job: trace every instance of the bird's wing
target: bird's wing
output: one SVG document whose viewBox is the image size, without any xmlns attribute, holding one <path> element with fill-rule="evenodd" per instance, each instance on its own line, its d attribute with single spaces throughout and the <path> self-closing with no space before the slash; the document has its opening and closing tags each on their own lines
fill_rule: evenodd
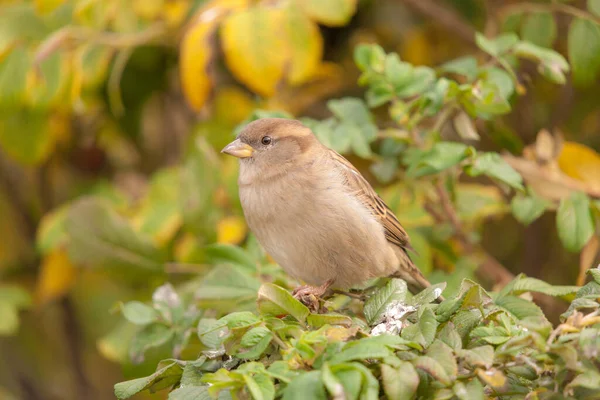
<svg viewBox="0 0 600 400">
<path fill-rule="evenodd" d="M 384 227 L 386 239 L 391 243 L 405 249 L 412 249 L 410 244 L 408 235 L 394 214 L 379 196 L 368 182 L 352 164 L 342 156 L 336 152 L 329 149 L 329 153 L 332 160 L 341 172 L 345 182 L 351 193 L 355 194 L 366 207 L 371 210 L 373 214 Z"/>
</svg>

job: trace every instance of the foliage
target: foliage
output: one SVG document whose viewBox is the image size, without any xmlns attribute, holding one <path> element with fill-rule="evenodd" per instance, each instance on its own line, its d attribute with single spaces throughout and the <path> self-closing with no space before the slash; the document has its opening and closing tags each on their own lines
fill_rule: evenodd
<svg viewBox="0 0 600 400">
<path fill-rule="evenodd" d="M 99 389 L 127 379 L 114 388 L 118 398 L 168 388 L 170 398 L 295 398 L 308 392 L 315 398 L 591 398 L 598 397 L 598 272 L 600 204 L 600 149 L 597 88 L 600 69 L 600 2 L 539 1 L 277 0 L 9 0 L 0 2 L 0 216 L 0 351 L 15 361 L 0 369 L 0 397 L 81 398 L 111 396 Z M 339 294 L 326 301 L 327 314 L 313 314 L 288 293 L 297 283 L 283 273 L 248 231 L 237 196 L 237 161 L 217 153 L 251 120 L 271 116 L 300 119 L 313 130 L 321 142 L 345 155 L 367 177 L 407 230 L 416 251 L 410 255 L 434 286 L 413 298 L 401 280 L 368 282 L 350 297 Z M 431 304 L 442 289 L 446 300 L 439 305 Z M 59 346 L 46 346 L 49 340 L 63 340 Z M 583 286 L 558 286 L 544 281 Z"/>
<path fill-rule="evenodd" d="M 437 305 L 429 303 L 442 292 L 433 287 L 411 297 L 403 281 L 393 279 L 374 291 L 362 308 L 362 302 L 341 295 L 328 301 L 328 314 L 311 314 L 306 307 L 277 285 L 264 284 L 258 292 L 258 314 L 250 312 L 233 312 L 218 319 L 197 317 L 198 325 L 190 330 L 203 342 L 200 358 L 189 360 L 168 359 L 161 362 L 153 375 L 115 384 L 116 398 L 125 399 L 143 390 L 171 387 L 169 398 L 179 399 L 192 394 L 202 398 L 225 398 L 282 399 L 305 398 L 310 392 L 311 398 L 378 399 L 383 394 L 389 398 L 450 398 L 467 399 L 495 397 L 578 398 L 596 398 L 600 393 L 600 372 L 597 365 L 600 323 L 598 298 L 600 294 L 600 269 L 589 270 L 594 279 L 582 288 L 552 286 L 538 280 L 520 275 L 500 292 L 491 295 L 473 281 L 463 280 L 458 293 Z M 526 299 L 530 292 L 541 292 L 573 299 L 570 307 L 561 317 L 562 323 L 554 329 L 538 307 Z M 125 305 L 124 314 L 132 322 L 146 321 L 152 308 L 133 302 Z M 386 317 L 393 319 L 394 327 L 400 326 L 400 335 L 384 330 L 376 332 L 376 326 Z M 171 310 L 174 315 L 182 305 L 178 303 Z M 155 320 L 150 327 L 162 323 Z M 143 336 L 146 328 L 135 337 Z"/>
</svg>

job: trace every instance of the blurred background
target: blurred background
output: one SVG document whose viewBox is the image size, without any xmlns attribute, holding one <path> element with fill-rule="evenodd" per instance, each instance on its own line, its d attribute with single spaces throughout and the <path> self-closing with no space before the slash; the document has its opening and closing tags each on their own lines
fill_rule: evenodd
<svg viewBox="0 0 600 400">
<path fill-rule="evenodd" d="M 572 71 L 561 86 L 542 79 L 532 62 L 515 64 L 516 79 L 509 92 L 511 111 L 491 119 L 473 119 L 479 141 L 466 138 L 477 149 L 513 155 L 512 164 L 532 187 L 547 174 L 575 179 L 594 200 L 600 191 L 600 101 L 598 79 L 600 64 L 600 1 L 368 0 L 0 0 L 0 399 L 111 399 L 114 383 L 149 374 L 165 354 L 158 349 L 132 361 L 130 345 L 137 328 L 122 321 L 119 302 L 150 299 L 153 290 L 168 280 L 190 294 L 202 285 L 229 299 L 227 305 L 215 306 L 207 289 L 199 300 L 223 310 L 251 307 L 257 286 L 253 280 L 244 291 L 211 269 L 221 259 L 236 258 L 237 250 L 260 255 L 260 250 L 247 231 L 236 192 L 237 160 L 218 154 L 243 121 L 268 115 L 326 119 L 332 115 L 331 98 L 363 97 L 365 88 L 356 84 L 360 73 L 352 57 L 359 43 L 377 43 L 409 64 L 435 67 L 468 54 L 484 65 L 490 57 L 476 47 L 475 31 L 491 38 L 508 31 L 541 47 L 552 48 L 570 60 Z M 487 287 L 522 272 L 555 284 L 581 284 L 584 270 L 595 263 L 599 243 L 594 235 L 581 251 L 567 251 L 555 229 L 556 206 L 542 207 L 534 218 L 512 216 L 508 193 L 484 180 L 472 180 L 453 197 L 466 234 L 483 247 L 498 276 L 488 276 Z M 419 254 L 416 262 L 433 281 L 447 280 L 454 286 L 464 277 L 477 279 L 477 258 L 426 211 L 418 179 L 406 187 L 398 163 L 381 162 L 382 148 L 374 141 L 375 154 L 346 147 L 348 157 L 376 186 L 410 232 Z M 376 108 L 372 117 L 380 130 L 401 135 L 402 124 Z M 550 202 L 561 198 L 560 188 L 542 182 L 536 191 Z M 285 280 L 266 257 L 254 280 L 266 275 Z M 449 124 L 440 135 L 453 140 L 465 139 Z M 574 17 L 590 22 L 578 36 L 572 31 Z M 160 393 L 139 398 L 166 398 Z"/>
</svg>

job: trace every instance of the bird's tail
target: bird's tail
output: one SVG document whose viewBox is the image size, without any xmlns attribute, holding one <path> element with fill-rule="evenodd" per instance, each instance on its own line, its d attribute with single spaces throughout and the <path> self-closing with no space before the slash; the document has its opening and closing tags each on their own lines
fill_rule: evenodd
<svg viewBox="0 0 600 400">
<path fill-rule="evenodd" d="M 431 286 L 431 284 L 423 275 L 416 265 L 412 261 L 409 256 L 405 251 L 401 251 L 402 254 L 398 254 L 400 261 L 400 266 L 398 270 L 391 275 L 391 277 L 400 278 L 406 282 L 409 290 L 412 294 L 416 294 Z M 439 303 L 445 299 L 440 295 L 434 302 Z"/>
</svg>

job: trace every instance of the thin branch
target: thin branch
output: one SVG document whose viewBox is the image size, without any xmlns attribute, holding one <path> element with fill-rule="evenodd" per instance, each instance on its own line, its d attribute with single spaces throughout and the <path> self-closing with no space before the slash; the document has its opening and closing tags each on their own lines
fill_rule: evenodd
<svg viewBox="0 0 600 400">
<path fill-rule="evenodd" d="M 37 222 L 32 216 L 26 201 L 19 195 L 18 190 L 19 185 L 17 185 L 11 177 L 11 172 L 3 159 L 0 157 L 0 190 L 3 192 L 18 216 L 21 219 L 26 231 L 28 237 L 30 241 L 34 241 L 35 239 L 37 228 Z"/>
<path fill-rule="evenodd" d="M 399 0 L 416 11 L 428 19 L 434 20 L 453 34 L 459 37 L 470 45 L 475 46 L 475 29 L 457 13 L 436 1 L 432 0 Z"/>
<path fill-rule="evenodd" d="M 123 72 L 132 53 L 132 48 L 125 48 L 116 55 L 115 61 L 108 80 L 107 89 L 110 108 L 115 116 L 119 117 L 123 115 L 124 111 L 124 107 L 120 87 L 121 79 Z"/>
<path fill-rule="evenodd" d="M 551 3 L 519 3 L 507 5 L 498 9 L 498 15 L 501 21 L 510 15 L 520 13 L 554 12 L 557 12 L 588 20 L 600 24 L 600 18 L 586 11 L 567 4 L 555 2 Z"/>
<path fill-rule="evenodd" d="M 469 237 L 461 222 L 457 212 L 451 200 L 448 192 L 440 180 L 433 184 L 443 213 L 438 212 L 431 204 L 426 204 L 425 208 L 437 222 L 449 222 L 453 228 L 456 237 L 467 252 L 474 255 L 480 255 L 483 259 L 477 270 L 477 274 L 484 279 L 493 281 L 495 285 L 503 286 L 513 279 L 514 275 L 509 271 L 498 261 L 488 253 L 479 245 L 474 243 Z"/>
</svg>

